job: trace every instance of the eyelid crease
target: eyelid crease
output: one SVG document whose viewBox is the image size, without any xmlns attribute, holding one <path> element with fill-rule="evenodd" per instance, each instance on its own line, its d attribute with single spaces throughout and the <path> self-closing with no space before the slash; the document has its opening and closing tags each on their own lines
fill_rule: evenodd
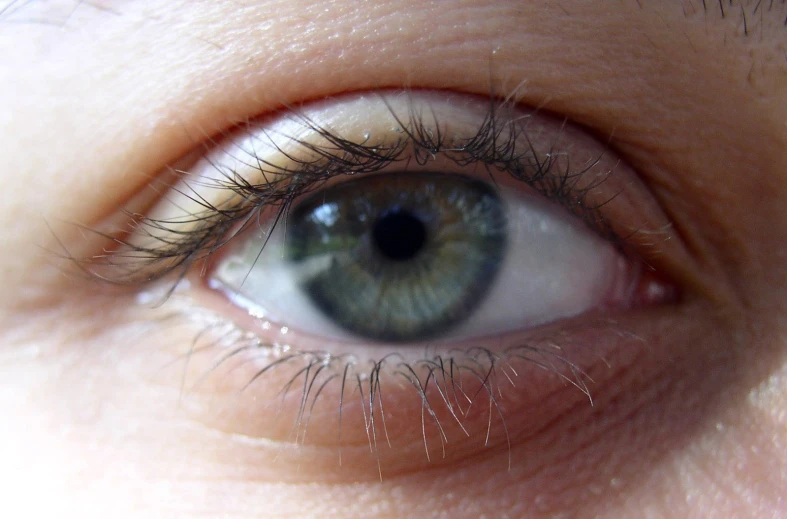
<svg viewBox="0 0 787 519">
<path fill-rule="evenodd" d="M 337 178 L 376 173 L 398 164 L 408 169 L 427 168 L 441 160 L 456 168 L 482 167 L 493 183 L 505 182 L 522 183 L 570 211 L 594 231 L 623 249 L 627 239 L 614 231 L 599 210 L 620 193 L 607 193 L 605 198 L 588 202 L 588 197 L 612 175 L 617 163 L 605 168 L 603 152 L 584 153 L 584 160 L 575 158 L 578 153 L 572 141 L 579 138 L 566 123 L 518 106 L 513 101 L 432 92 L 394 91 L 331 99 L 269 119 L 245 124 L 213 147 L 191 168 L 174 172 L 181 178 L 155 209 L 146 215 L 132 214 L 132 232 L 122 238 L 97 232 L 115 243 L 114 250 L 76 261 L 97 278 L 114 284 L 133 285 L 160 279 L 174 272 L 181 278 L 192 265 L 206 259 L 248 227 L 260 224 L 266 214 L 274 226 L 284 217 L 295 199 Z"/>
</svg>

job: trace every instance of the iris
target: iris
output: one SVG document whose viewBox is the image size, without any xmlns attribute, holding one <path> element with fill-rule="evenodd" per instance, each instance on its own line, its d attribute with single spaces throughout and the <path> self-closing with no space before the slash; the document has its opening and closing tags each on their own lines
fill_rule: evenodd
<svg viewBox="0 0 787 519">
<path fill-rule="evenodd" d="M 287 222 L 285 257 L 299 273 L 299 285 L 316 307 L 330 320 L 350 333 L 373 340 L 403 342 L 426 339 L 442 334 L 468 318 L 482 301 L 498 272 L 505 256 L 507 237 L 506 208 L 492 185 L 474 178 L 436 173 L 411 174 L 382 174 L 352 179 L 324 189 L 299 203 L 292 209 Z"/>
</svg>

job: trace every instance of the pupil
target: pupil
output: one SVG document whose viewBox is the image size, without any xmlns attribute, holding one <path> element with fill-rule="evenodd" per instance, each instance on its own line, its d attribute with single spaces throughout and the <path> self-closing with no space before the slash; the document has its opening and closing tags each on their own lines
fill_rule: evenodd
<svg viewBox="0 0 787 519">
<path fill-rule="evenodd" d="M 397 261 L 404 261 L 413 258 L 423 247 L 426 241 L 426 228 L 422 221 L 412 214 L 399 208 L 395 208 L 382 215 L 377 221 L 372 231 L 374 242 L 381 253 L 389 259 Z"/>
</svg>

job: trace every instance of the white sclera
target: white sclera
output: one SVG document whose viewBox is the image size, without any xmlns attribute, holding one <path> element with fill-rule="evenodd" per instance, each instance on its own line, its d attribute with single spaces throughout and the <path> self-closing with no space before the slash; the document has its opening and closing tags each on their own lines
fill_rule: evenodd
<svg viewBox="0 0 787 519">
<path fill-rule="evenodd" d="M 451 333 L 452 338 L 480 336 L 532 327 L 586 312 L 605 303 L 620 284 L 621 268 L 621 257 L 612 245 L 595 234 L 563 209 L 537 197 L 503 193 L 509 223 L 508 246 L 503 264 L 489 292 L 477 310 Z"/>
<path fill-rule="evenodd" d="M 489 291 L 477 309 L 463 322 L 431 342 L 479 337 L 528 328 L 585 312 L 603 304 L 620 284 L 620 255 L 611 244 L 596 235 L 563 209 L 535 196 L 523 195 L 504 188 L 502 195 L 508 220 L 507 245 L 503 263 Z M 258 316 L 262 313 L 266 318 L 288 326 L 292 329 L 318 337 L 356 341 L 363 340 L 338 327 L 313 304 L 299 283 L 299 276 L 308 275 L 307 269 L 297 268 L 284 257 L 285 225 L 280 225 L 275 228 L 262 253 L 261 249 L 267 233 L 261 228 L 243 237 L 222 259 L 214 270 L 211 281 L 214 287 L 222 290 L 236 303 Z"/>
</svg>

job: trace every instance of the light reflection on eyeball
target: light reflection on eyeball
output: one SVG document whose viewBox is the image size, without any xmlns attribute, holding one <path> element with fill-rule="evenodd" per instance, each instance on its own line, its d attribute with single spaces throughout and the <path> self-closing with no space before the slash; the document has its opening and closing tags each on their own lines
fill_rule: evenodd
<svg viewBox="0 0 787 519">
<path fill-rule="evenodd" d="M 626 304 L 637 283 L 637 270 L 608 242 L 594 234 L 569 214 L 532 194 L 525 195 L 507 187 L 499 189 L 483 180 L 455 175 L 414 172 L 345 180 L 315 193 L 290 210 L 286 221 L 277 223 L 270 234 L 265 223 L 243 235 L 217 263 L 209 283 L 251 313 L 316 337 L 381 342 L 441 341 L 485 336 L 536 326 L 593 309 Z"/>
</svg>

